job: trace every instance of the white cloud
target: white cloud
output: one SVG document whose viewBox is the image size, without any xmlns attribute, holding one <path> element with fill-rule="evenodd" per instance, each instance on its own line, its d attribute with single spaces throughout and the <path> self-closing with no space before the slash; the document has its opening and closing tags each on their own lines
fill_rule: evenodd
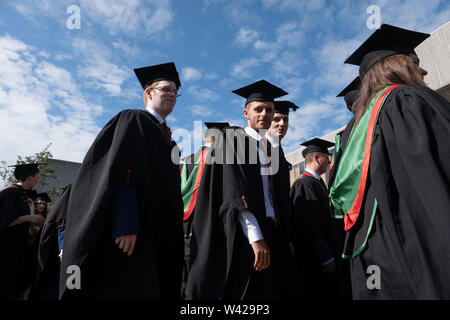
<svg viewBox="0 0 450 320">
<path fill-rule="evenodd" d="M 171 24 L 174 14 L 170 7 L 169 0 L 148 0 L 144 1 L 138 0 L 107 1 L 99 0 L 81 0 L 82 14 L 87 14 L 94 22 L 101 22 L 106 29 L 113 35 L 124 33 L 130 35 L 140 36 L 145 35 L 153 35 L 158 33 L 165 29 Z"/>
<path fill-rule="evenodd" d="M 330 117 L 332 117 L 331 122 L 335 128 L 343 127 L 350 119 L 352 115 L 347 109 L 344 103 L 332 96 L 327 96 L 318 101 L 309 101 L 302 105 L 300 105 L 301 108 L 295 112 L 290 112 L 289 117 L 289 127 L 287 135 L 283 140 L 283 144 L 286 153 L 291 152 L 299 148 L 299 144 L 306 139 L 313 138 L 315 135 L 322 136 L 329 133 L 330 129 L 324 127 L 324 123 L 330 124 Z"/>
<path fill-rule="evenodd" d="M 126 57 L 130 58 L 135 58 L 141 56 L 141 51 L 138 46 L 132 45 L 131 45 L 123 40 L 122 39 L 118 39 L 112 43 L 112 46 L 117 49 L 120 49 Z"/>
<path fill-rule="evenodd" d="M 220 97 L 218 94 L 211 90 L 201 86 L 197 85 L 192 85 L 187 88 L 187 91 L 195 100 L 200 101 L 208 101 L 212 102 L 213 101 L 217 101 Z"/>
<path fill-rule="evenodd" d="M 314 81 L 316 84 L 330 87 L 335 90 L 343 89 L 346 86 L 358 75 L 358 67 L 356 66 L 343 64 L 344 62 L 353 50 L 359 46 L 360 41 L 354 39 L 339 41 L 333 39 L 333 40 L 326 42 L 316 50 L 313 51 L 313 56 L 318 66 L 318 74 Z"/>
<path fill-rule="evenodd" d="M 130 71 L 111 62 L 112 54 L 108 48 L 92 40 L 87 40 L 78 38 L 73 41 L 74 50 L 82 57 L 83 64 L 78 67 L 78 75 L 85 80 L 88 85 L 92 85 L 96 88 L 102 88 L 111 96 L 119 96 L 123 94 L 121 86 L 124 81 L 130 76 Z"/>
<path fill-rule="evenodd" d="M 73 161 L 81 161 L 100 128 L 96 124 L 94 118 L 103 112 L 102 106 L 89 102 L 81 92 L 76 82 L 68 71 L 52 64 L 42 57 L 36 49 L 10 36 L 0 37 L 0 64 L 2 68 L 0 75 L 0 135 L 4 138 L 0 148 L 0 159 L 14 164 L 18 155 L 31 155 L 42 150 L 47 144 L 52 143 L 51 150 L 55 158 Z"/>
<path fill-rule="evenodd" d="M 193 106 L 189 108 L 194 116 L 198 116 L 207 117 L 212 115 L 213 114 L 213 110 L 204 105 L 193 105 Z"/>
<path fill-rule="evenodd" d="M 288 47 L 298 47 L 303 41 L 305 37 L 304 33 L 295 22 L 291 22 L 280 25 L 276 31 L 277 37 L 277 42 L 287 46 Z"/>
<path fill-rule="evenodd" d="M 259 33 L 255 30 L 243 28 L 241 28 L 238 32 L 234 41 L 237 45 L 243 46 L 247 46 L 249 45 L 259 38 Z"/>
<path fill-rule="evenodd" d="M 199 79 L 202 77 L 202 73 L 200 70 L 190 67 L 183 67 L 182 70 L 182 77 L 183 81 L 190 81 Z"/>
<path fill-rule="evenodd" d="M 168 29 L 172 22 L 174 17 L 174 13 L 170 6 L 170 0 L 129 0 L 115 1 L 93 0 L 80 0 L 78 6 L 80 7 L 81 25 L 81 29 L 86 28 L 95 23 L 101 25 L 112 35 L 124 34 L 138 38 L 144 36 L 149 36 L 160 37 L 162 31 Z M 36 25 L 41 21 L 42 16 L 51 17 L 59 22 L 61 26 L 66 27 L 66 22 L 65 18 L 69 17 L 66 12 L 67 7 L 74 4 L 73 1 L 65 0 L 43 0 L 39 1 L 29 0 L 23 0 L 18 4 L 13 4 L 17 11 Z"/>
<path fill-rule="evenodd" d="M 249 58 L 245 58 L 234 64 L 233 63 L 232 69 L 230 74 L 234 77 L 240 79 L 244 79 L 251 78 L 253 73 L 251 69 L 256 67 L 260 65 L 260 61 L 256 58 L 255 57 L 251 57 Z"/>
</svg>

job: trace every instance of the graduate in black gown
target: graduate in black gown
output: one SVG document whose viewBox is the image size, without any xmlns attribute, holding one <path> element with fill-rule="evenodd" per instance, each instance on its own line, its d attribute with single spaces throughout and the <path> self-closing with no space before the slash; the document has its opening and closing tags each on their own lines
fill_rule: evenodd
<svg viewBox="0 0 450 320">
<path fill-rule="evenodd" d="M 327 170 L 330 163 L 328 148 L 332 147 L 334 143 L 319 138 L 315 138 L 301 144 L 306 147 L 302 152 L 305 162 L 305 172 L 297 178 L 291 188 L 290 199 L 293 211 L 292 220 L 294 231 L 294 250 L 299 274 L 304 278 L 305 296 L 309 299 L 334 299 L 338 298 L 337 266 L 341 248 L 338 229 L 338 222 L 333 218 L 329 207 L 328 188 L 321 177 Z"/>
<path fill-rule="evenodd" d="M 225 130 L 225 141 L 214 146 L 216 154 L 215 163 L 206 166 L 204 174 L 208 176 L 205 185 L 209 190 L 203 194 L 208 196 L 197 200 L 196 209 L 203 214 L 195 216 L 192 227 L 191 254 L 193 262 L 186 288 L 186 299 L 279 299 L 293 297 L 297 288 L 293 266 L 293 259 L 289 245 L 288 218 L 288 194 L 284 193 L 279 168 L 279 152 L 274 152 L 265 138 L 265 131 L 270 127 L 274 109 L 273 102 L 275 98 L 287 93 L 266 81 L 262 80 L 233 92 L 246 98 L 246 105 L 243 112 L 248 121 L 248 127 L 244 129 L 235 127 Z M 223 162 L 218 161 L 219 154 L 223 156 Z"/>
<path fill-rule="evenodd" d="M 427 87 L 423 81 L 426 71 L 421 68 L 413 49 L 430 35 L 384 24 L 375 32 L 345 61 L 360 66 L 361 87 L 358 100 L 354 103 L 355 123 L 340 161 L 330 193 L 333 206 L 345 213 L 344 222 L 347 231 L 344 256 L 351 260 L 352 293 L 354 299 L 450 299 L 450 220 L 450 165 L 448 159 L 450 148 L 447 138 L 450 134 L 450 104 L 441 96 Z"/>
<path fill-rule="evenodd" d="M 134 70 L 144 90 L 145 110 L 124 110 L 111 119 L 101 131 L 88 151 L 67 197 L 59 200 L 63 205 L 56 204 L 54 210 L 64 210 L 66 216 L 64 242 L 60 278 L 59 297 L 65 299 L 179 299 L 180 295 L 183 260 L 183 237 L 182 222 L 183 208 L 180 190 L 179 152 L 173 150 L 176 145 L 172 139 L 165 119 L 174 108 L 180 83 L 174 62 Z"/>
<path fill-rule="evenodd" d="M 335 169 L 339 166 L 341 156 L 344 150 L 354 124 L 355 119 L 353 116 L 344 129 L 336 134 L 335 141 L 336 139 L 335 147 L 330 167 L 330 176 L 328 184 L 329 190 L 333 184 L 336 171 Z M 351 292 L 350 267 L 348 259 L 343 259 L 341 255 L 336 258 L 337 266 L 337 275 L 339 295 L 339 299 L 351 299 Z M 336 97 L 344 97 L 344 100 L 349 111 L 353 113 L 352 107 L 357 98 L 358 98 L 360 85 L 360 77 L 358 76 L 344 89 Z M 336 228 L 336 231 L 339 235 L 339 243 L 340 247 L 338 252 L 342 254 L 345 240 L 344 217 L 344 213 L 332 207 L 331 209 L 334 215 Z"/>
<path fill-rule="evenodd" d="M 48 215 L 44 225 L 41 231 L 41 235 L 39 243 L 36 278 L 35 285 L 32 292 L 31 298 L 35 300 L 57 300 L 59 296 L 59 286 L 60 266 L 62 258 L 62 252 L 64 228 L 67 207 L 67 203 L 70 193 L 71 183 L 62 189 L 57 201 Z"/>
<path fill-rule="evenodd" d="M 198 214 L 195 213 L 195 205 L 200 193 L 200 198 L 205 197 L 201 195 L 209 189 L 204 187 L 202 182 L 209 177 L 203 174 L 206 164 L 211 158 L 209 153 L 217 135 L 222 136 L 222 131 L 225 127 L 229 127 L 229 122 L 205 122 L 207 129 L 204 138 L 204 143 L 195 154 L 186 157 L 181 165 L 181 194 L 183 199 L 184 209 L 183 221 L 184 241 L 184 253 L 185 261 L 183 271 L 182 298 L 185 296 L 185 289 L 189 274 L 190 266 L 192 265 L 191 252 L 192 222 Z"/>
<path fill-rule="evenodd" d="M 14 175 L 17 180 L 17 183 L 7 187 L 0 192 L 0 299 L 14 300 L 27 298 L 23 295 L 30 285 L 30 271 L 27 265 L 27 245 L 29 238 L 29 229 L 31 222 L 41 226 L 45 219 L 39 215 L 32 215 L 28 203 L 29 198 L 27 191 L 32 190 L 37 184 L 39 180 L 39 173 L 38 164 L 23 164 L 15 166 Z"/>
</svg>

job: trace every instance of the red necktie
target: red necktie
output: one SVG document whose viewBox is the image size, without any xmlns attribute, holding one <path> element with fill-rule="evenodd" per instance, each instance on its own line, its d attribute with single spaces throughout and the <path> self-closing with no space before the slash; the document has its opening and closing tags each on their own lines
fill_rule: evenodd
<svg viewBox="0 0 450 320">
<path fill-rule="evenodd" d="M 162 127 L 163 127 L 166 138 L 166 139 L 170 144 L 171 140 L 171 131 L 169 127 L 167 125 L 165 121 L 162 123 Z"/>
</svg>

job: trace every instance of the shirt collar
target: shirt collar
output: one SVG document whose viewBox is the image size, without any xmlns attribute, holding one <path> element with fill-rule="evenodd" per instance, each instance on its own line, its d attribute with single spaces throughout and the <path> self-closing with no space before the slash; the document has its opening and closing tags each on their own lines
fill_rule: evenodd
<svg viewBox="0 0 450 320">
<path fill-rule="evenodd" d="M 320 174 L 319 176 L 315 171 L 314 171 L 310 169 L 306 168 L 305 167 L 305 171 L 313 175 L 317 180 L 321 180 Z"/>
<path fill-rule="evenodd" d="M 150 107 L 147 107 L 146 110 L 152 114 L 159 122 L 161 124 L 166 121 L 155 111 L 155 110 Z"/>
<path fill-rule="evenodd" d="M 250 127 L 247 127 L 244 129 L 247 134 L 258 141 L 259 141 L 263 138 L 262 137 L 257 131 Z"/>
</svg>

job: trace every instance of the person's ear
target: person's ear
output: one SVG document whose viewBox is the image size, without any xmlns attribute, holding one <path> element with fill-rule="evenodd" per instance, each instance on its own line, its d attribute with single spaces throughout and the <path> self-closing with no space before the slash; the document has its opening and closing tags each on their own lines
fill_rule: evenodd
<svg viewBox="0 0 450 320">
<path fill-rule="evenodd" d="M 248 117 L 249 113 L 247 107 L 245 107 L 243 111 L 243 113 L 247 120 L 248 120 Z"/>
<path fill-rule="evenodd" d="M 146 91 L 147 97 L 148 100 L 152 100 L 151 90 L 147 89 Z"/>
</svg>

